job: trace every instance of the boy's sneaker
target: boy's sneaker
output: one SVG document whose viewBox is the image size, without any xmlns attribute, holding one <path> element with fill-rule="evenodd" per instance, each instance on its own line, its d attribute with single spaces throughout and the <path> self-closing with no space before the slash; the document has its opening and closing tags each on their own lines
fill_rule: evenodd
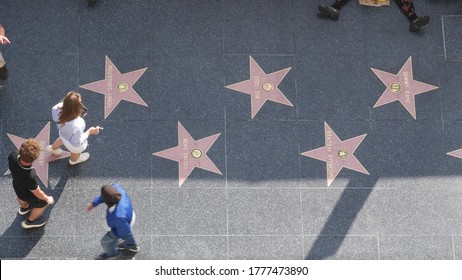
<svg viewBox="0 0 462 280">
<path fill-rule="evenodd" d="M 133 246 L 127 247 L 125 246 L 125 242 L 121 242 L 120 244 L 119 242 L 118 249 L 121 250 L 128 250 L 132 252 L 138 252 L 140 248 L 141 247 L 137 244 L 136 244 Z"/>
<path fill-rule="evenodd" d="M 43 226 L 45 225 L 47 221 L 43 219 L 39 218 L 34 221 L 31 222 L 27 219 L 22 222 L 21 225 L 24 229 L 38 228 Z"/>
<path fill-rule="evenodd" d="M 79 157 L 75 162 L 70 159 L 69 158 L 69 163 L 70 165 L 74 165 L 85 162 L 86 161 L 89 159 L 90 155 L 89 153 L 81 153 Z"/>
<path fill-rule="evenodd" d="M 338 20 L 339 16 L 339 10 L 336 9 L 330 6 L 320 5 L 318 7 L 319 15 L 323 16 L 328 17 L 334 20 Z"/>
<path fill-rule="evenodd" d="M 30 212 L 31 210 L 30 205 L 28 208 L 24 208 L 20 207 L 18 210 L 19 215 L 23 216 Z"/>
<path fill-rule="evenodd" d="M 411 32 L 417 32 L 421 29 L 420 28 L 428 24 L 430 20 L 430 17 L 428 16 L 423 16 L 417 18 L 411 22 L 410 29 Z"/>
<path fill-rule="evenodd" d="M 110 256 L 106 253 L 103 253 L 101 254 L 96 257 L 95 256 L 95 260 L 113 260 L 118 259 L 119 255 Z"/>
<path fill-rule="evenodd" d="M 46 150 L 50 152 L 54 155 L 56 156 L 60 156 L 62 154 L 63 150 L 61 148 L 55 149 L 52 148 L 52 145 L 48 145 L 46 148 Z"/>
</svg>

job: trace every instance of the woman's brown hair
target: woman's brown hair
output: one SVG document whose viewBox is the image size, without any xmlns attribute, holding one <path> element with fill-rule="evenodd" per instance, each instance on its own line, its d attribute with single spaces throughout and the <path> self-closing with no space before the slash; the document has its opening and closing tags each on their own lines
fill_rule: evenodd
<svg viewBox="0 0 462 280">
<path fill-rule="evenodd" d="M 61 125 L 74 119 L 78 117 L 81 113 L 83 109 L 83 105 L 81 101 L 81 97 L 79 93 L 72 91 L 71 90 L 66 96 L 63 101 L 62 109 L 58 120 Z"/>
</svg>

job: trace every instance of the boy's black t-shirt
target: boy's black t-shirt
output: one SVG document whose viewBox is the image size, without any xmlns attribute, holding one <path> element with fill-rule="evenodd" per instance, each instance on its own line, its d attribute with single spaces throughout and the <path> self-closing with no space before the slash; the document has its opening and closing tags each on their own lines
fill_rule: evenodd
<svg viewBox="0 0 462 280">
<path fill-rule="evenodd" d="M 8 159 L 9 169 L 13 178 L 13 186 L 15 191 L 18 198 L 24 201 L 30 201 L 38 198 L 31 192 L 38 188 L 37 180 L 37 176 L 35 171 L 33 167 L 25 167 L 19 164 L 19 155 L 16 150 L 9 155 Z"/>
</svg>

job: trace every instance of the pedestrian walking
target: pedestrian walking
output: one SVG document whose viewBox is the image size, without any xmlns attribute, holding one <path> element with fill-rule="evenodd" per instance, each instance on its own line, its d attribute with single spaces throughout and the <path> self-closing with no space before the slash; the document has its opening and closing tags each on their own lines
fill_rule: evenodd
<svg viewBox="0 0 462 280">
<path fill-rule="evenodd" d="M 97 259 L 115 259 L 121 256 L 120 250 L 128 250 L 132 252 L 139 252 L 139 246 L 136 242 L 132 230 L 136 215 L 133 210 L 132 204 L 128 195 L 122 187 L 114 183 L 110 185 L 105 185 L 101 187 L 101 194 L 95 197 L 93 201 L 87 206 L 87 211 L 91 211 L 100 204 L 104 202 L 107 206 L 106 215 L 106 219 L 107 225 L 110 229 L 103 237 L 100 242 L 104 252 L 97 257 Z"/>
<path fill-rule="evenodd" d="M 14 151 L 9 154 L 8 161 L 9 169 L 13 178 L 13 187 L 17 196 L 17 200 L 20 206 L 18 213 L 22 216 L 30 215 L 21 224 L 21 226 L 26 229 L 42 227 L 46 224 L 46 220 L 42 216 L 42 215 L 48 206 L 54 203 L 53 197 L 45 194 L 40 188 L 37 182 L 37 176 L 32 164 L 40 155 L 40 144 L 35 140 L 30 138 L 23 143 L 18 151 Z"/>
</svg>

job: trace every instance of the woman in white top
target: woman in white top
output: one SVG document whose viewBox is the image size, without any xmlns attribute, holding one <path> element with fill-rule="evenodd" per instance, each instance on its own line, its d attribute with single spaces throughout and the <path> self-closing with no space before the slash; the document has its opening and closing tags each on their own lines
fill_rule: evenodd
<svg viewBox="0 0 462 280">
<path fill-rule="evenodd" d="M 64 145 L 71 153 L 69 164 L 73 165 L 84 162 L 90 157 L 90 153 L 82 153 L 86 148 L 88 144 L 87 139 L 90 135 L 97 134 L 99 133 L 99 127 L 92 127 L 85 131 L 86 124 L 84 119 L 80 116 L 84 108 L 82 103 L 80 94 L 71 90 L 66 96 L 63 101 L 55 105 L 52 109 L 52 115 L 53 119 L 57 124 L 60 136 L 53 144 L 48 146 L 47 149 L 55 155 L 60 155 L 62 152 L 61 146 Z"/>
</svg>

